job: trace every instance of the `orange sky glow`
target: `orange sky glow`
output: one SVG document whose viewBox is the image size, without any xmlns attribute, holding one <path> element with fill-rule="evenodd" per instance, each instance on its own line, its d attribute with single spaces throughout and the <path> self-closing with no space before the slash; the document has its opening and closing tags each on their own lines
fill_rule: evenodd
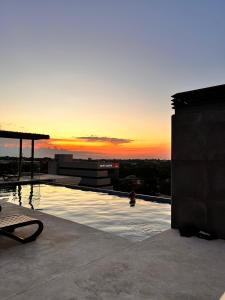
<svg viewBox="0 0 225 300">
<path fill-rule="evenodd" d="M 169 159 L 170 155 L 170 145 L 165 143 L 163 144 L 150 145 L 134 142 L 125 143 L 117 144 L 109 142 L 98 142 L 96 141 L 92 142 L 88 141 L 84 141 L 77 139 L 51 139 L 49 140 L 36 142 L 35 149 L 42 149 L 61 150 L 72 152 L 76 157 L 76 152 L 87 152 L 94 155 L 96 154 L 100 155 L 104 158 L 158 158 L 165 158 Z"/>
<path fill-rule="evenodd" d="M 35 141 L 35 151 L 38 157 L 39 150 L 40 151 L 48 153 L 49 154 L 45 156 L 49 156 L 53 157 L 55 153 L 72 153 L 74 156 L 74 158 L 85 158 L 92 157 L 90 158 L 123 159 L 137 159 L 141 158 L 146 159 L 154 158 L 159 159 L 170 159 L 170 143 L 153 144 L 151 145 L 143 142 L 127 141 L 124 142 L 122 139 L 116 139 L 112 141 L 108 141 L 108 138 L 102 138 L 101 137 L 102 141 L 88 141 L 77 138 L 73 139 L 54 139 Z M 19 152 L 18 151 L 18 141 L 12 140 L 7 140 L 7 142 L 3 142 L 1 145 L 5 150 L 16 150 L 15 153 Z M 23 143 L 23 149 L 27 156 L 29 156 L 31 145 L 30 141 L 24 140 Z"/>
</svg>

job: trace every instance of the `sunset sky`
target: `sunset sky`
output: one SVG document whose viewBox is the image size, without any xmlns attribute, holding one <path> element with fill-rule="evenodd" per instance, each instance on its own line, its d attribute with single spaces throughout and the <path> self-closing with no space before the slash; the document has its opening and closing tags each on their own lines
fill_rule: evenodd
<svg viewBox="0 0 225 300">
<path fill-rule="evenodd" d="M 225 17 L 225 1 L 214 0 L 134 0 L 24 0 L 16 1 L 1 0 L 0 5 L 0 108 L 1 112 L 0 129 L 41 133 L 51 135 L 51 140 L 36 142 L 36 156 L 51 156 L 55 153 L 74 153 L 75 157 L 112 158 L 170 158 L 170 117 L 173 112 L 170 103 L 171 95 L 177 92 L 225 83 Z M 17 155 L 18 141 L 0 139 L 0 155 Z M 25 143 L 24 155 L 29 155 L 30 145 Z"/>
</svg>

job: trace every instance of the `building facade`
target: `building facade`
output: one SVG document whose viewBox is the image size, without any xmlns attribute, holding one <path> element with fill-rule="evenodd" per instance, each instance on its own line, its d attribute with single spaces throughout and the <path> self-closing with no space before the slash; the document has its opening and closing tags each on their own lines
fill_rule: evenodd
<svg viewBox="0 0 225 300">
<path fill-rule="evenodd" d="M 225 239 L 225 142 L 225 85 L 221 85 L 177 94 L 173 95 L 173 106 L 175 113 L 172 117 L 172 228 L 178 228 L 187 225 L 195 226 L 197 229 L 209 232 L 219 237 Z"/>
<path fill-rule="evenodd" d="M 119 162 L 114 162 L 98 160 L 93 160 L 89 159 L 87 160 L 83 160 L 73 159 L 73 155 L 67 154 L 56 154 L 55 159 L 49 162 L 48 173 L 53 174 L 63 175 L 70 176 L 81 177 L 80 185 L 93 187 L 100 188 L 113 189 L 112 180 L 119 177 Z"/>
</svg>

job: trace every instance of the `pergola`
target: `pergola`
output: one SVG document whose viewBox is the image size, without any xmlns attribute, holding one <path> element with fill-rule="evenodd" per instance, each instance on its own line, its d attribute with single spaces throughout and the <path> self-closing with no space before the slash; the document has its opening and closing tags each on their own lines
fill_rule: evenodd
<svg viewBox="0 0 225 300">
<path fill-rule="evenodd" d="M 23 140 L 31 140 L 31 178 L 33 178 L 33 174 L 34 156 L 34 142 L 35 140 L 48 139 L 51 137 L 48 135 L 32 133 L 17 132 L 11 131 L 0 130 L 0 138 L 17 139 L 19 139 L 20 143 L 19 144 L 19 171 L 18 174 L 20 178 L 21 174 L 22 158 L 22 150 Z"/>
</svg>

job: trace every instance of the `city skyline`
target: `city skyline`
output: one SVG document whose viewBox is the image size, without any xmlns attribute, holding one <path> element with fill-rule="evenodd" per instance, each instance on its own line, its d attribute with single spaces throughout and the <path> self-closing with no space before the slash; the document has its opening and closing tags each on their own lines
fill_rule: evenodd
<svg viewBox="0 0 225 300">
<path fill-rule="evenodd" d="M 225 22 L 223 14 L 225 3 L 221 1 L 142 1 L 50 1 L 1 1 L 0 6 L 0 32 L 2 41 L 0 51 L 1 66 L 0 75 L 0 108 L 2 112 L 0 124 L 0 129 L 4 130 L 23 131 L 49 134 L 52 140 L 36 142 L 36 156 L 51 156 L 55 153 L 74 153 L 76 157 L 111 158 L 170 158 L 170 117 L 173 112 L 170 106 L 171 95 L 177 92 L 214 85 L 221 84 L 225 74 L 224 50 L 225 46 Z M 0 139 L 0 155 L 17 155 L 17 142 Z M 25 146 L 25 154 L 29 153 L 29 145 Z"/>
</svg>

